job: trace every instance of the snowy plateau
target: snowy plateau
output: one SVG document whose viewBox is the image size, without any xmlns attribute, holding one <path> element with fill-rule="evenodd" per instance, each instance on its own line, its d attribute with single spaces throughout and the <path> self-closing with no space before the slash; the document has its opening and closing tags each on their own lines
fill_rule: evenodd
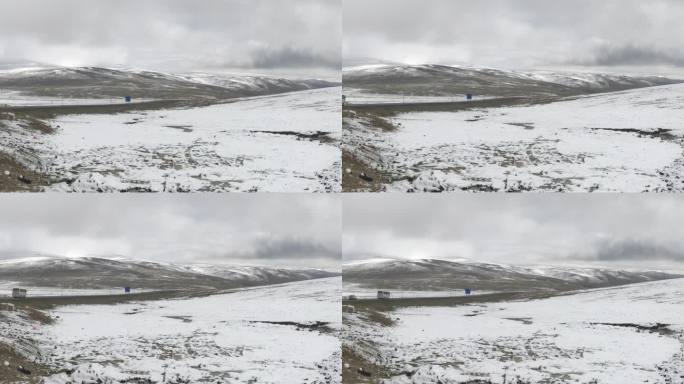
<svg viewBox="0 0 684 384">
<path fill-rule="evenodd" d="M 313 80 L 290 80 L 253 76 L 222 76 L 206 74 L 176 75 L 147 72 L 85 68 L 81 69 L 14 71 L 0 73 L 0 155 L 3 151 L 24 169 L 20 179 L 32 188 L 45 191 L 87 192 L 148 191 L 154 192 L 229 191 L 254 192 L 334 192 L 340 190 L 340 84 Z M 136 94 L 130 104 L 114 96 Z M 17 178 L 16 171 L 0 177 Z"/>
<path fill-rule="evenodd" d="M 363 297 L 343 300 L 343 348 L 346 352 L 344 374 L 354 376 L 358 382 L 394 384 L 571 383 L 595 384 L 651 383 L 684 384 L 684 277 L 672 275 L 579 268 L 551 267 L 523 268 L 492 264 L 460 263 L 452 263 L 451 271 L 459 269 L 485 278 L 465 282 L 462 286 L 481 286 L 491 281 L 516 280 L 527 283 L 510 288 L 510 283 L 489 287 L 495 292 L 459 297 L 416 295 L 409 299 L 406 293 L 389 300 L 371 300 Z M 444 262 L 433 260 L 360 264 L 349 267 L 352 286 L 364 280 L 367 288 L 386 282 L 389 277 L 410 270 L 418 274 Z M 546 286 L 537 290 L 529 289 L 532 282 Z M 599 288 L 577 289 L 582 286 L 604 286 Z M 451 281 L 461 281 L 457 271 Z"/>
<path fill-rule="evenodd" d="M 49 324 L 41 323 L 24 311 L 0 312 L 0 341 L 9 344 L 28 358 L 45 366 L 43 382 L 47 384 L 92 383 L 341 383 L 339 330 L 341 326 L 340 303 L 340 277 L 298 282 L 233 290 L 211 295 L 179 297 L 174 299 L 134 301 L 112 305 L 63 305 L 45 311 L 52 320 Z"/>
<path fill-rule="evenodd" d="M 647 80 L 612 77 L 573 76 L 548 73 L 532 75 L 458 70 L 456 79 L 446 78 L 462 87 L 442 91 L 460 93 L 469 85 L 485 93 L 485 99 L 445 103 L 439 83 L 431 88 L 436 94 L 426 95 L 421 87 L 447 75 L 430 72 L 398 72 L 396 68 L 380 70 L 376 68 L 372 72 L 356 70 L 345 76 L 345 92 L 362 101 L 356 104 L 351 99 L 345 109 L 343 127 L 343 151 L 373 170 L 380 190 L 412 192 L 468 191 L 633 192 L 684 190 L 684 159 L 682 155 L 684 142 L 684 84 L 662 84 L 661 79 Z M 379 103 L 369 106 L 367 100 L 381 100 L 389 91 L 388 102 L 396 101 L 401 91 L 418 92 L 405 101 L 389 106 Z M 382 84 L 389 79 L 400 84 L 389 90 Z M 349 186 L 345 190 L 364 190 L 364 187 Z M 456 69 L 450 68 L 446 72 L 453 77 Z M 347 77 L 352 82 L 348 90 Z M 369 95 L 359 99 L 358 94 Z M 519 94 L 514 94 L 517 85 Z"/>
</svg>

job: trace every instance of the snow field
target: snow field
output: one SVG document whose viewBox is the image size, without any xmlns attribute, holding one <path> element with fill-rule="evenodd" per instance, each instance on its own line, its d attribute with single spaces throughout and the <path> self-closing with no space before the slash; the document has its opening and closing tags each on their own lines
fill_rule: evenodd
<svg viewBox="0 0 684 384">
<path fill-rule="evenodd" d="M 115 305 L 79 305 L 59 307 L 49 312 L 57 320 L 53 325 L 36 327 L 27 322 L 20 330 L 15 323 L 14 329 L 34 338 L 48 365 L 61 372 L 45 379 L 45 383 L 52 384 L 100 380 L 104 383 L 115 383 L 143 379 L 163 383 L 243 383 L 247 382 L 272 383 L 306 382 L 313 383 L 340 383 L 340 344 L 336 333 L 341 327 L 341 279 L 337 277 L 246 289 L 211 296 L 170 300 L 133 302 Z M 318 328 L 305 328 L 316 324 L 325 324 Z"/>
<path fill-rule="evenodd" d="M 67 115 L 49 122 L 57 131 L 53 134 L 20 134 L 9 132 L 6 146 L 10 152 L 16 152 L 16 148 L 27 148 L 39 158 L 39 164 L 55 179 L 69 180 L 51 185 L 48 189 L 52 191 L 118 191 L 132 189 L 159 191 L 221 191 L 328 192 L 340 190 L 340 150 L 333 142 L 340 139 L 340 87 L 297 92 L 279 95 L 240 99 L 230 103 L 187 109 L 140 111 L 107 115 Z M 305 137 L 319 132 L 328 134 L 330 142 Z"/>
<path fill-rule="evenodd" d="M 359 329 L 359 319 L 354 314 L 345 314 L 345 324 L 349 315 L 352 336 L 370 338 L 378 347 L 380 358 L 396 370 L 414 372 L 410 378 L 401 374 L 388 382 L 395 383 L 458 383 L 468 380 L 490 380 L 494 383 L 503 383 L 505 379 L 519 378 L 524 382 L 624 383 L 628 382 L 681 383 L 684 372 L 684 278 L 585 291 L 546 299 L 450 307 L 426 307 L 401 309 L 391 313 L 397 324 L 391 328 L 370 327 Z M 650 328 L 665 323 L 667 328 Z"/>
<path fill-rule="evenodd" d="M 392 133 L 357 128 L 365 123 L 361 120 L 348 119 L 345 135 L 351 149 L 360 152 L 361 145 L 372 145 L 377 153 L 374 166 L 403 179 L 386 186 L 388 191 L 424 191 L 492 188 L 497 190 L 574 191 L 609 191 L 632 192 L 674 190 L 684 190 L 684 168 L 682 164 L 684 85 L 679 84 L 573 98 L 547 104 L 474 110 L 458 112 L 426 112 L 402 113 L 390 119 L 398 129 Z"/>
</svg>

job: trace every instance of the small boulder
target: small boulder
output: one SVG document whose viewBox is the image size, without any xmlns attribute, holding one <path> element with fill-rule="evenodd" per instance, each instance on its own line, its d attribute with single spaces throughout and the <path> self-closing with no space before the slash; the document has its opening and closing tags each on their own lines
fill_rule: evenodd
<svg viewBox="0 0 684 384">
<path fill-rule="evenodd" d="M 27 369 L 22 366 L 18 366 L 17 369 L 17 371 L 23 374 L 27 375 L 31 375 L 31 371 Z"/>
<path fill-rule="evenodd" d="M 358 176 L 363 180 L 368 182 L 372 182 L 373 180 L 373 178 L 369 176 L 368 176 L 363 172 Z"/>
</svg>

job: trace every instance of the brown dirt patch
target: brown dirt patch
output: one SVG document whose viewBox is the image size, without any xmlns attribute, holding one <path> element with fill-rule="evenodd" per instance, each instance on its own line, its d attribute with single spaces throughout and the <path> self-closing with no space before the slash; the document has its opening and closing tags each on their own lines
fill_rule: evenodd
<svg viewBox="0 0 684 384">
<path fill-rule="evenodd" d="M 380 366 L 368 361 L 355 353 L 351 347 L 347 346 L 342 346 L 342 360 L 343 364 L 342 381 L 345 384 L 379 383 L 383 379 L 389 378 L 391 373 L 384 367 Z"/>
<path fill-rule="evenodd" d="M 11 346 L 0 343 L 0 382 L 7 383 L 37 384 L 42 382 L 42 378 L 48 374 L 48 368 L 41 364 L 33 361 L 17 353 Z M 20 365 L 23 369 L 23 372 L 19 370 Z M 9 365 L 4 365 L 6 361 Z"/>
<path fill-rule="evenodd" d="M 390 182 L 383 176 L 374 169 L 363 162 L 354 157 L 349 151 L 342 150 L 342 184 L 343 192 L 378 192 L 382 190 L 383 183 Z"/>
<path fill-rule="evenodd" d="M 44 134 L 51 134 L 55 132 L 55 128 L 47 122 L 34 118 L 30 117 L 22 118 L 22 124 L 25 128 L 33 130 L 40 132 Z"/>
<path fill-rule="evenodd" d="M 47 179 L 41 174 L 30 169 L 17 161 L 10 155 L 6 153 L 0 152 L 0 192 L 37 192 L 41 190 L 43 186 L 48 185 Z"/>
</svg>

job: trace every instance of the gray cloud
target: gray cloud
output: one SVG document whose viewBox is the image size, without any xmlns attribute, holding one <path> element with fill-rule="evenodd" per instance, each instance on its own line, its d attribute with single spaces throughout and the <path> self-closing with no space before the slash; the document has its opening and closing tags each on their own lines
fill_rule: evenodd
<svg viewBox="0 0 684 384">
<path fill-rule="evenodd" d="M 340 70 L 341 66 L 341 59 L 332 55 L 323 55 L 314 53 L 309 51 L 286 47 L 278 50 L 259 50 L 254 53 L 251 65 L 258 68 L 298 68 L 310 66 L 321 67 Z"/>
<path fill-rule="evenodd" d="M 431 0 L 428 4 L 419 0 L 345 0 L 344 5 L 344 27 L 343 54 L 345 65 L 360 58 L 372 58 L 391 62 L 465 64 L 501 67 L 527 68 L 553 66 L 567 66 L 571 63 L 581 63 L 587 66 L 644 65 L 680 65 L 684 52 L 680 36 L 684 36 L 684 3 L 678 0 L 654 0 L 647 3 L 640 0 L 607 0 L 599 2 L 592 0 L 556 1 L 534 0 L 483 0 L 477 1 L 455 0 Z"/>
<path fill-rule="evenodd" d="M 576 64 L 585 65 L 612 66 L 669 65 L 680 67 L 684 67 L 684 52 L 679 52 L 671 53 L 658 50 L 651 47 L 647 47 L 632 45 L 627 45 L 618 47 L 608 47 L 596 49 L 591 59 L 580 62 Z"/>
<path fill-rule="evenodd" d="M 274 239 L 268 238 L 262 239 L 247 256 L 259 259 L 268 259 L 272 258 L 287 259 L 306 259 L 327 258 L 336 259 L 341 257 L 341 251 L 338 243 L 331 247 L 330 244 L 324 244 L 319 242 L 315 239 L 296 237 Z"/>
<path fill-rule="evenodd" d="M 178 71 L 236 67 L 258 69 L 279 69 L 281 63 L 276 59 L 284 52 L 309 53 L 308 57 L 302 54 L 297 61 L 282 61 L 283 68 L 330 69 L 332 63 L 340 61 L 341 19 L 341 5 L 339 0 L 301 0 L 283 1 L 261 0 L 204 0 L 196 2 L 184 0 L 147 0 L 143 2 L 132 0 L 104 1 L 76 0 L 5 0 L 0 13 L 0 56 L 3 62 L 26 61 L 69 66 L 78 65 L 129 66 Z"/>
<path fill-rule="evenodd" d="M 0 259 L 41 254 L 77 257 L 88 256 L 119 256 L 185 263 L 201 262 L 286 265 L 338 268 L 340 257 L 341 209 L 337 196 L 311 196 L 283 194 L 229 195 L 150 196 L 146 195 L 116 196 L 74 196 L 45 194 L 40 196 L 10 195 L 0 198 Z"/>
<path fill-rule="evenodd" d="M 603 240 L 597 243 L 595 253 L 588 258 L 603 261 L 637 261 L 646 259 L 655 260 L 675 260 L 680 262 L 684 262 L 684 249 L 679 245 L 661 244 L 651 240 L 641 239 L 623 239 L 619 240 Z"/>
</svg>

